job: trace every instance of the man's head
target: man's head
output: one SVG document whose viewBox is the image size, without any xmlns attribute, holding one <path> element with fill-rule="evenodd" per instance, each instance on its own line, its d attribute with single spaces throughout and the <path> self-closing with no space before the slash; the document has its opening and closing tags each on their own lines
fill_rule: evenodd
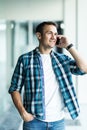
<svg viewBox="0 0 87 130">
<path fill-rule="evenodd" d="M 58 27 L 56 23 L 51 21 L 47 21 L 40 23 L 36 28 L 36 34 L 38 32 L 42 34 L 44 29 L 45 25 L 52 25 L 56 27 L 57 28 Z"/>
<path fill-rule="evenodd" d="M 39 24 L 36 28 L 36 34 L 39 41 L 39 43 L 42 47 L 46 48 L 50 48 L 49 49 L 54 47 L 56 43 L 57 39 L 57 34 L 58 36 L 57 29 L 57 24 L 55 22 L 47 21 L 48 22 L 43 22 Z"/>
</svg>

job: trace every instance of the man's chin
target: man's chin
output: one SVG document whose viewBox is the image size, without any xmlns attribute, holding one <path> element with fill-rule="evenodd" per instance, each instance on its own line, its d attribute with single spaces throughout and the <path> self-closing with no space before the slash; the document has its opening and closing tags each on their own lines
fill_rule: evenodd
<svg viewBox="0 0 87 130">
<path fill-rule="evenodd" d="M 49 45 L 48 48 L 51 49 L 55 47 L 55 45 Z"/>
<path fill-rule="evenodd" d="M 50 48 L 54 48 L 55 46 L 56 45 L 52 45 L 51 47 L 50 45 Z"/>
</svg>

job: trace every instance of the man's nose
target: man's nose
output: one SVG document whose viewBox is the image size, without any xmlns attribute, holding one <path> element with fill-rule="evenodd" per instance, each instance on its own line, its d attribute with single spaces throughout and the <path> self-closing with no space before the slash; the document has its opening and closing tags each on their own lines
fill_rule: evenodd
<svg viewBox="0 0 87 130">
<path fill-rule="evenodd" d="M 58 37 L 54 34 L 52 34 L 52 38 L 55 39 Z"/>
</svg>

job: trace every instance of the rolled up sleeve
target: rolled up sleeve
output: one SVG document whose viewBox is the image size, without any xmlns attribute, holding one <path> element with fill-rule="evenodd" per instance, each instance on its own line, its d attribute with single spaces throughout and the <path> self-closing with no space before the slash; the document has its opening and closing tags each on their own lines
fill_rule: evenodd
<svg viewBox="0 0 87 130">
<path fill-rule="evenodd" d="M 24 83 L 24 71 L 23 64 L 23 60 L 20 56 L 19 58 L 15 68 L 12 76 L 10 88 L 9 88 L 8 92 L 11 93 L 14 91 L 18 91 L 21 92 L 22 87 Z"/>
<path fill-rule="evenodd" d="M 72 74 L 77 75 L 82 75 L 87 74 L 85 72 L 80 69 L 77 65 L 75 60 L 73 60 L 70 58 L 69 60 L 70 70 Z"/>
</svg>

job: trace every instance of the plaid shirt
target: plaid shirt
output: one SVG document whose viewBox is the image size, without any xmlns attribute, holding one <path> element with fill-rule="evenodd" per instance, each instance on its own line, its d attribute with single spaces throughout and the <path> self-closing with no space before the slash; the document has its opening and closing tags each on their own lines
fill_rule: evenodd
<svg viewBox="0 0 87 130">
<path fill-rule="evenodd" d="M 23 55 L 22 54 L 19 58 L 13 74 L 11 82 L 11 85 L 9 89 L 9 93 L 12 93 L 13 91 L 17 91 L 21 92 L 22 87 L 24 86 L 24 106 L 27 111 L 27 112 L 31 113 L 40 119 L 45 119 L 45 105 L 44 100 L 45 96 L 44 91 L 44 80 L 43 67 L 41 58 L 39 50 L 37 48 L 32 51 Z M 51 56 L 52 66 L 57 79 L 59 83 L 59 85 L 64 101 L 66 107 L 67 107 L 70 114 L 73 119 L 75 119 L 79 114 L 79 107 L 76 95 L 73 84 L 71 74 L 81 75 L 84 74 L 77 66 L 75 60 L 73 60 L 69 57 L 63 54 L 60 54 L 53 51 L 52 50 L 50 54 Z"/>
</svg>

